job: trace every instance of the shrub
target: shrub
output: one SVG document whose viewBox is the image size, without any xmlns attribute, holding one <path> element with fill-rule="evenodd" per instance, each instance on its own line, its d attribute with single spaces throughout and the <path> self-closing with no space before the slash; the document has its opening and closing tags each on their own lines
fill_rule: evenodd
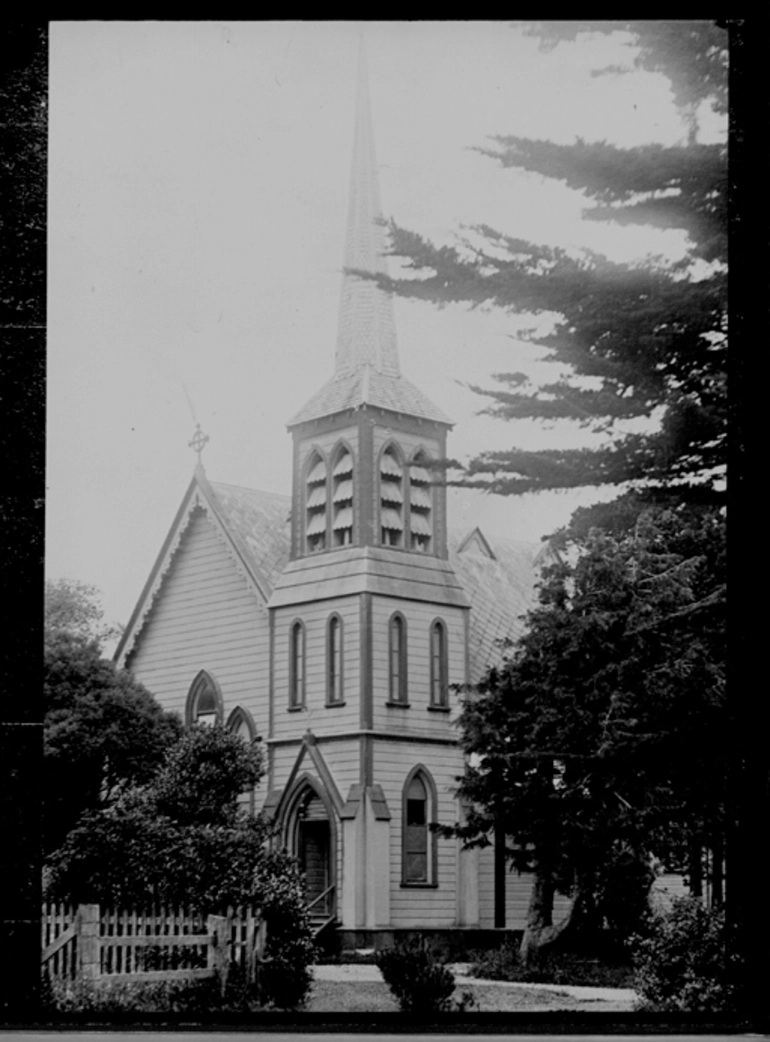
<svg viewBox="0 0 770 1042">
<path fill-rule="evenodd" d="M 58 1013 L 93 1013 L 102 1015 L 167 1012 L 202 1014 L 213 1012 L 257 1012 L 265 1008 L 265 1003 L 259 987 L 249 983 L 238 965 L 231 967 L 223 995 L 217 978 L 187 980 L 116 982 L 107 978 L 87 979 L 78 977 L 73 980 L 44 977 L 42 990 L 44 1007 Z"/>
<path fill-rule="evenodd" d="M 635 987 L 642 1000 L 638 1008 L 647 1011 L 679 1011 L 732 1012 L 735 1007 L 734 988 L 729 979 L 737 957 L 729 951 L 723 913 L 707 908 L 695 897 L 676 898 L 669 909 L 656 911 L 650 917 L 645 935 L 635 937 L 629 942 L 635 971 Z"/>
<path fill-rule="evenodd" d="M 571 952 L 547 952 L 533 958 L 528 966 L 523 966 L 517 946 L 506 942 L 498 948 L 477 954 L 471 970 L 474 976 L 486 979 L 532 983 L 543 983 L 609 987 L 631 987 L 633 983 L 631 967 L 626 962 L 611 960 L 606 961 Z"/>
<path fill-rule="evenodd" d="M 455 985 L 453 973 L 430 952 L 421 940 L 417 939 L 409 943 L 398 942 L 393 948 L 376 953 L 375 960 L 385 981 L 404 1012 L 426 1012 L 430 1013 L 448 1011 L 454 1008 L 452 1000 Z"/>
</svg>

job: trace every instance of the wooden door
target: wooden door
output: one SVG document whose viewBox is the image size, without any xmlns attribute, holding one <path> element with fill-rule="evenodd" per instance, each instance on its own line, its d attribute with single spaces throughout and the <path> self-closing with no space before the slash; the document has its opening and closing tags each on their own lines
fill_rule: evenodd
<svg viewBox="0 0 770 1042">
<path fill-rule="evenodd" d="M 305 880 L 307 900 L 309 904 L 322 895 L 330 883 L 330 834 L 328 821 L 300 821 L 299 838 L 299 861 Z M 327 912 L 330 907 L 330 900 L 328 896 L 324 901 L 313 906 L 313 912 Z"/>
</svg>

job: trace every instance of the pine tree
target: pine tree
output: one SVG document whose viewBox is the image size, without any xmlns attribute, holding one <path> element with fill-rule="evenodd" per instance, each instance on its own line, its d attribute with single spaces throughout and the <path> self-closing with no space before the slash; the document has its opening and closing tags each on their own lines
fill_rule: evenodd
<svg viewBox="0 0 770 1042">
<path fill-rule="evenodd" d="M 727 81 L 727 32 L 712 22 L 530 23 L 525 29 L 551 47 L 585 32 L 624 30 L 636 44 L 638 66 L 667 75 L 689 129 L 687 144 L 672 146 L 649 144 L 626 149 L 604 142 L 577 141 L 572 146 L 502 135 L 482 151 L 503 166 L 534 171 L 583 192 L 590 202 L 587 219 L 684 229 L 690 248 L 677 264 L 653 258 L 642 264 L 617 263 L 585 250 L 578 256 L 559 248 L 535 244 L 483 225 L 456 247 L 439 247 L 391 222 L 392 253 L 402 258 L 420 278 L 376 277 L 382 286 L 399 295 L 444 304 L 454 302 L 497 307 L 510 312 L 533 315 L 556 312 L 559 321 L 549 335 L 529 335 L 565 376 L 537 389 L 517 370 L 495 377 L 503 386 L 474 388 L 489 399 L 489 412 L 503 419 L 571 420 L 611 438 L 600 448 L 488 451 L 472 460 L 462 482 L 503 494 L 627 483 L 645 489 L 648 500 L 681 500 L 719 504 L 723 501 L 727 446 L 726 349 L 727 146 L 697 143 L 698 114 L 704 102 L 724 113 Z M 623 433 L 623 420 L 648 419 L 649 433 Z"/>
</svg>

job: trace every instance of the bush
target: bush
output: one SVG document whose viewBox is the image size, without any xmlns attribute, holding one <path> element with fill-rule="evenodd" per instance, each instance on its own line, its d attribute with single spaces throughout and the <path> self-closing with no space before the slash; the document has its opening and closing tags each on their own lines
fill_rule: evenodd
<svg viewBox="0 0 770 1042">
<path fill-rule="evenodd" d="M 452 999 L 455 986 L 453 973 L 430 952 L 420 939 L 409 943 L 398 942 L 395 947 L 376 953 L 375 960 L 385 981 L 404 1012 L 424 1012 L 429 1013 L 449 1011 L 455 1008 Z"/>
<path fill-rule="evenodd" d="M 131 1013 L 163 1013 L 172 1012 L 188 1014 L 259 1012 L 270 1006 L 282 1005 L 284 1008 L 291 1003 L 279 1003 L 265 993 L 265 979 L 261 976 L 256 985 L 248 982 L 241 967 L 236 965 L 231 967 L 223 995 L 219 979 L 119 982 L 111 981 L 107 978 L 89 979 L 78 977 L 73 980 L 44 977 L 42 984 L 43 1006 L 55 1013 L 93 1013 L 103 1015 Z M 297 993 L 296 975 L 288 973 L 287 983 L 271 989 L 273 994 L 293 989 L 293 995 Z"/>
<path fill-rule="evenodd" d="M 733 1012 L 735 1008 L 734 988 L 730 981 L 738 957 L 729 951 L 723 913 L 706 908 L 696 897 L 675 898 L 670 909 L 655 912 L 650 917 L 645 935 L 635 937 L 629 942 L 635 971 L 635 987 L 641 998 L 638 1008 L 645 1011 L 672 1011 Z"/>
<path fill-rule="evenodd" d="M 535 958 L 525 968 L 520 957 L 518 947 L 506 942 L 498 948 L 477 954 L 470 970 L 473 976 L 485 979 L 531 983 L 543 983 L 606 987 L 633 987 L 631 966 L 621 961 L 605 961 L 570 952 L 547 952 Z"/>
</svg>

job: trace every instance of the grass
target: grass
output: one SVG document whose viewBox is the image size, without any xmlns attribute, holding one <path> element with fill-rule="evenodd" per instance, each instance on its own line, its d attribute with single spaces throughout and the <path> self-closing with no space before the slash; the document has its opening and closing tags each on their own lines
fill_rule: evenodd
<svg viewBox="0 0 770 1042">
<path fill-rule="evenodd" d="M 554 1010 L 589 1010 L 593 1008 L 605 1008 L 604 1004 L 574 998 L 563 992 L 491 983 L 470 985 L 462 984 L 455 989 L 454 999 L 459 1000 L 467 991 L 472 994 L 475 1004 L 469 1011 L 473 1013 Z M 350 1013 L 389 1013 L 398 1011 L 398 1006 L 386 984 L 377 982 L 337 981 L 316 981 L 305 1010 L 311 1013 L 343 1012 Z"/>
</svg>

